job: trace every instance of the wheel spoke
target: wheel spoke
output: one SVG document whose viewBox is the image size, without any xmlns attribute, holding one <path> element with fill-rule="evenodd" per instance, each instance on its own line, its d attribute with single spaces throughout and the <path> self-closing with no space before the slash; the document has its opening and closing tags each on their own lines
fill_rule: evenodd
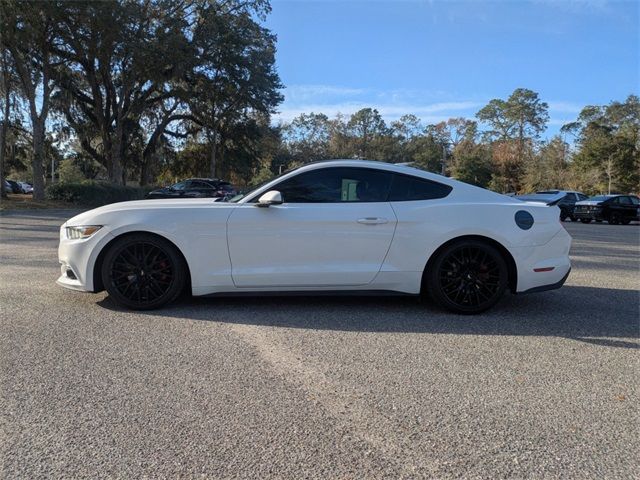
<svg viewBox="0 0 640 480">
<path fill-rule="evenodd" d="M 121 295 L 129 300 L 141 305 L 152 302 L 166 295 L 173 284 L 173 275 L 174 269 L 169 256 L 160 248 L 152 243 L 140 242 L 125 247 L 117 254 L 111 266 L 110 275 L 112 284 Z"/>
<path fill-rule="evenodd" d="M 493 301 L 501 292 L 501 267 L 498 261 L 493 255 L 491 251 L 475 245 L 465 245 L 450 252 L 442 262 L 438 276 L 441 292 L 453 303 L 462 307 L 478 307 Z"/>
</svg>

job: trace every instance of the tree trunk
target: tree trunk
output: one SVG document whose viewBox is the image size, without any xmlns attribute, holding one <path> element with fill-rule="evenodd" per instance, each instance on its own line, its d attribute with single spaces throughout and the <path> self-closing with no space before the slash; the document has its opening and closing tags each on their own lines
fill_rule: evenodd
<svg viewBox="0 0 640 480">
<path fill-rule="evenodd" d="M 33 134 L 33 157 L 32 161 L 33 181 L 33 199 L 39 201 L 44 200 L 44 189 L 45 185 L 44 180 L 44 149 L 45 131 L 44 118 L 32 118 Z"/>
<path fill-rule="evenodd" d="M 111 145 L 109 178 L 112 183 L 124 185 L 125 183 L 124 173 L 122 163 L 122 133 L 120 128 L 116 128 L 115 141 L 113 141 Z"/>
<path fill-rule="evenodd" d="M 210 154 L 210 161 L 209 178 L 216 178 L 216 141 L 217 133 L 214 127 L 212 131 L 210 138 L 211 147 Z"/>
<path fill-rule="evenodd" d="M 9 124 L 11 91 L 10 84 L 8 80 L 8 76 L 6 73 L 6 67 L 3 61 L 4 76 L 3 80 L 4 86 L 4 104 L 3 121 L 0 130 L 0 197 L 6 198 L 7 194 L 5 190 L 4 179 L 5 151 L 6 147 L 6 138 Z"/>
</svg>

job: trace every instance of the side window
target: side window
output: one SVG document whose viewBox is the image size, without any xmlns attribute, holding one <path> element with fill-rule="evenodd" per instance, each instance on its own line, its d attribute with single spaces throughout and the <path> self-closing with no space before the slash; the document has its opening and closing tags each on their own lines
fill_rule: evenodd
<svg viewBox="0 0 640 480">
<path fill-rule="evenodd" d="M 569 193 L 559 200 L 558 204 L 566 205 L 570 205 L 575 203 L 575 198 L 573 193 Z"/>
<path fill-rule="evenodd" d="M 436 182 L 408 175 L 398 174 L 394 174 L 390 193 L 389 197 L 389 201 L 413 201 L 437 199 L 446 197 L 451 191 L 453 187 Z"/>
<path fill-rule="evenodd" d="M 189 187 L 189 188 L 202 189 L 212 189 L 213 187 L 209 184 L 205 182 L 199 181 L 191 181 Z"/>
<path fill-rule="evenodd" d="M 630 197 L 629 197 L 623 196 L 625 197 L 618 197 L 619 203 L 622 205 L 631 205 L 631 202 Z"/>
<path fill-rule="evenodd" d="M 589 198 L 585 195 L 581 194 L 577 194 L 578 196 L 579 201 L 583 201 L 588 199 Z"/>
<path fill-rule="evenodd" d="M 272 188 L 281 192 L 285 203 L 330 203 L 353 202 L 382 202 L 387 201 L 392 175 L 381 170 L 352 167 L 339 167 L 335 168 L 325 168 L 302 173 L 284 181 Z"/>
<path fill-rule="evenodd" d="M 638 197 L 632 197 L 634 196 L 628 198 L 630 198 L 632 204 L 638 206 L 640 203 L 640 199 L 639 201 Z"/>
<path fill-rule="evenodd" d="M 173 190 L 177 190 L 181 191 L 185 189 L 188 182 L 181 182 L 176 184 L 171 187 Z"/>
</svg>

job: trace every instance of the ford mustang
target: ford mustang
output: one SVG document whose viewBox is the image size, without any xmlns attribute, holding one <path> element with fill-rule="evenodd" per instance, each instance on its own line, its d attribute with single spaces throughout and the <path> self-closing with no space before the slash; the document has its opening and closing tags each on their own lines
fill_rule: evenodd
<svg viewBox="0 0 640 480">
<path fill-rule="evenodd" d="M 117 303 L 132 309 L 156 309 L 174 300 L 186 290 L 195 296 L 295 292 L 393 293 L 428 296 L 446 309 L 465 314 L 482 312 L 498 302 L 507 289 L 516 294 L 560 288 L 570 273 L 569 251 L 571 238 L 559 221 L 559 208 L 524 202 L 448 178 L 406 166 L 359 160 L 338 160 L 312 163 L 289 172 L 227 202 L 215 202 L 211 199 L 147 200 L 110 204 L 81 214 L 65 222 L 60 229 L 59 259 L 61 266 L 60 286 L 93 293 L 105 290 Z"/>
</svg>

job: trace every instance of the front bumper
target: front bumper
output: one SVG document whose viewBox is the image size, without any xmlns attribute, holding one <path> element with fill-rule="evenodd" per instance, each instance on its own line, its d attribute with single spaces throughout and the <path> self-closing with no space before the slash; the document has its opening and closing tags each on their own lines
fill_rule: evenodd
<svg viewBox="0 0 640 480">
<path fill-rule="evenodd" d="M 58 251 L 58 257 L 61 268 L 61 274 L 55 283 L 61 286 L 72 290 L 94 292 L 95 288 L 93 278 L 93 270 L 99 253 L 103 248 L 113 237 L 107 228 L 103 227 L 90 237 L 86 239 L 67 239 L 65 232 L 66 223 L 60 230 L 60 241 Z"/>
</svg>

